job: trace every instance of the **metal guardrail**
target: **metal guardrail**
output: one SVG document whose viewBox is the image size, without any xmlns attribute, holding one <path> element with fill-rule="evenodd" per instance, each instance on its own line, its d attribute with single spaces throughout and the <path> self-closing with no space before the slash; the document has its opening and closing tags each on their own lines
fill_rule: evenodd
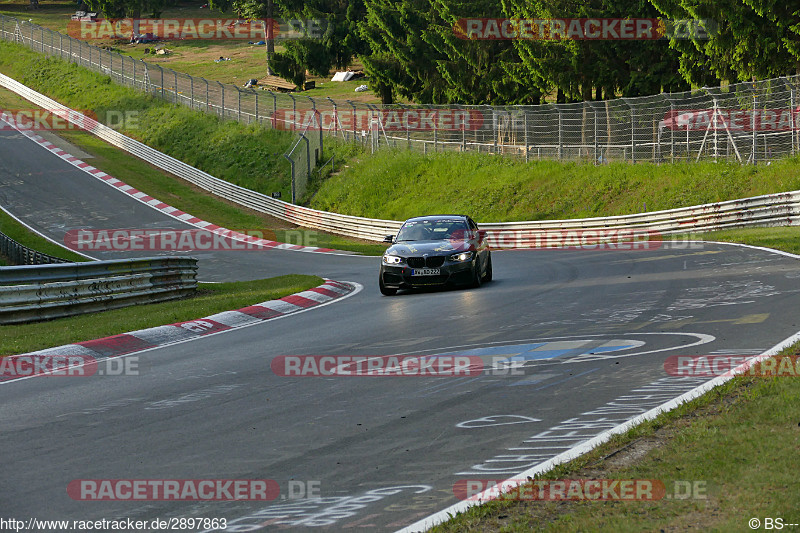
<svg viewBox="0 0 800 533">
<path fill-rule="evenodd" d="M 68 121 L 86 128 L 102 139 L 130 153 L 211 193 L 248 208 L 309 228 L 369 241 L 382 241 L 384 236 L 398 232 L 402 222 L 337 214 L 294 205 L 227 182 L 162 153 L 76 112 L 0 73 L 0 85 L 13 91 L 39 106 L 59 114 Z M 749 226 L 792 225 L 800 224 L 800 190 L 676 209 L 630 215 L 581 219 L 495 223 L 480 223 L 490 236 L 506 238 L 507 232 L 545 231 L 571 228 L 612 229 L 644 229 L 669 234 L 689 233 Z M 0 113 L 0 118 L 13 124 L 13 117 Z"/>
<path fill-rule="evenodd" d="M 144 303 L 150 303 L 180 298 L 195 291 L 197 287 L 197 259 L 180 257 L 157 257 L 153 258 L 130 259 L 30 266 L 0 267 L 0 325 L 38 321 L 117 308 Z"/>
<path fill-rule="evenodd" d="M 13 265 L 38 265 L 43 264 L 66 263 L 71 262 L 64 259 L 42 253 L 27 247 L 18 242 L 1 232 L 0 233 L 0 255 L 5 256 Z"/>
</svg>

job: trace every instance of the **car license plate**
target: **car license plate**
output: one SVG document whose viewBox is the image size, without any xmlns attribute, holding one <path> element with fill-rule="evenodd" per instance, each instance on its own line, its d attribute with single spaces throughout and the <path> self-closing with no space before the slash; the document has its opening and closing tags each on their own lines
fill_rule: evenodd
<svg viewBox="0 0 800 533">
<path fill-rule="evenodd" d="M 412 276 L 434 276 L 440 274 L 440 268 L 425 268 L 421 269 L 412 269 Z"/>
</svg>

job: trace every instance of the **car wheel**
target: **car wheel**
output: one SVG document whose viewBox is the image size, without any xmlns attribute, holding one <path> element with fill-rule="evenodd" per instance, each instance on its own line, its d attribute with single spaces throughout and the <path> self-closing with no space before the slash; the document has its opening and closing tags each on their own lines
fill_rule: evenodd
<svg viewBox="0 0 800 533">
<path fill-rule="evenodd" d="M 380 291 L 383 295 L 387 296 L 391 296 L 396 294 L 397 290 L 396 288 L 390 288 L 385 286 L 383 281 L 382 276 L 379 276 L 379 285 Z"/>
<path fill-rule="evenodd" d="M 473 269 L 473 273 L 472 288 L 476 288 L 480 287 L 481 283 L 481 273 L 479 257 L 477 257 Z"/>
<path fill-rule="evenodd" d="M 484 282 L 488 282 L 492 280 L 493 275 L 492 270 L 492 264 L 491 255 L 487 255 L 487 262 L 485 271 L 484 276 L 482 281 Z"/>
</svg>

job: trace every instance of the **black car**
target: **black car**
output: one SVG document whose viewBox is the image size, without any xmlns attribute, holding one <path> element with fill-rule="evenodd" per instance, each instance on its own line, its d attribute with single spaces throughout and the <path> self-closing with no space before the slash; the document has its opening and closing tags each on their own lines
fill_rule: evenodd
<svg viewBox="0 0 800 533">
<path fill-rule="evenodd" d="M 394 295 L 398 289 L 453 285 L 470 285 L 477 288 L 481 283 L 492 279 L 492 265 L 490 252 L 484 233 L 470 217 L 462 215 L 438 215 L 411 218 L 404 223 L 396 236 L 387 236 L 383 241 L 392 244 L 383 255 L 380 268 L 379 285 L 382 295 Z"/>
</svg>

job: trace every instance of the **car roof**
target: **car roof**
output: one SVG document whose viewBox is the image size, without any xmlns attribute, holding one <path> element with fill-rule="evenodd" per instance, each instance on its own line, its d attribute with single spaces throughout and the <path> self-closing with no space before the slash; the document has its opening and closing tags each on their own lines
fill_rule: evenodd
<svg viewBox="0 0 800 533">
<path fill-rule="evenodd" d="M 406 222 L 410 221 L 427 220 L 443 220 L 457 218 L 463 219 L 465 222 L 469 218 L 465 215 L 431 215 L 429 216 L 423 216 L 413 217 L 406 220 Z"/>
</svg>

